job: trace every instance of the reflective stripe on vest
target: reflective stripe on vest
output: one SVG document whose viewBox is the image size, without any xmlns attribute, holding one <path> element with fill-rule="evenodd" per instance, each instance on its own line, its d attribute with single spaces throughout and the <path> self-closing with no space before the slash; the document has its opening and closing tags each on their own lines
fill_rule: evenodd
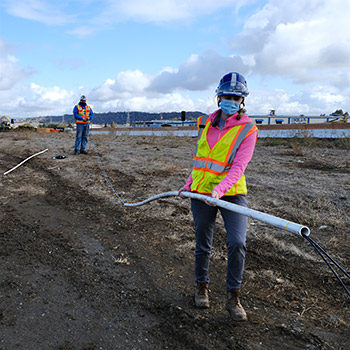
<svg viewBox="0 0 350 350">
<path fill-rule="evenodd" d="M 84 109 L 78 104 L 75 106 L 77 107 L 79 116 L 81 116 L 83 118 L 89 118 L 90 114 L 90 110 L 91 110 L 90 106 L 86 105 L 85 109 Z M 75 119 L 75 122 L 78 123 L 90 123 L 90 121 L 88 119 L 87 121 L 83 120 Z"/>
<path fill-rule="evenodd" d="M 207 116 L 202 116 L 197 119 L 197 126 L 198 136 L 198 140 L 199 140 L 204 129 L 206 125 L 209 120 L 209 117 Z"/>
<path fill-rule="evenodd" d="M 245 138 L 257 130 L 257 127 L 252 123 L 243 124 L 232 128 L 222 137 L 212 149 L 210 149 L 206 139 L 208 131 L 211 126 L 210 122 L 209 122 L 202 117 L 197 123 L 199 140 L 197 146 L 196 155 L 193 160 L 193 169 L 192 176 L 194 180 L 191 189 L 201 193 L 211 193 L 211 190 L 224 178 L 231 168 L 233 162 L 237 151 L 240 145 Z M 227 192 L 227 195 L 241 194 L 246 193 L 245 177 L 243 174 L 242 176 L 234 187 Z M 212 158 L 212 152 L 215 158 L 221 157 L 220 160 Z M 201 152 L 198 152 L 199 147 L 201 147 Z M 204 129 L 199 126 L 205 125 Z"/>
</svg>

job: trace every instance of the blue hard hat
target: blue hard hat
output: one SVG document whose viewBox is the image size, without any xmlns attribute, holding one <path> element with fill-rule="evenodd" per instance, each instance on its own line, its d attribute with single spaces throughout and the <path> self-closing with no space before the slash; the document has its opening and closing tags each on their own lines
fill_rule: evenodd
<svg viewBox="0 0 350 350">
<path fill-rule="evenodd" d="M 231 95 L 236 96 L 247 97 L 249 94 L 246 81 L 244 77 L 240 74 L 236 72 L 233 72 L 226 74 L 220 81 L 218 86 L 216 90 L 216 96 Z"/>
</svg>

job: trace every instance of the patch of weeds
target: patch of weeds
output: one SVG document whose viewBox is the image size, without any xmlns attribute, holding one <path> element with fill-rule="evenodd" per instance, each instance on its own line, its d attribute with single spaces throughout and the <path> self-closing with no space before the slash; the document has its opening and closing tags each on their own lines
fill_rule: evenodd
<svg viewBox="0 0 350 350">
<path fill-rule="evenodd" d="M 342 138 L 336 139 L 335 138 L 334 143 L 336 147 L 336 148 L 349 149 L 350 149 L 350 137 L 346 138 Z"/>
<path fill-rule="evenodd" d="M 257 143 L 258 146 L 263 146 L 267 147 L 272 146 L 270 147 L 282 146 L 286 146 L 287 144 L 288 139 L 280 138 L 258 138 Z"/>
<path fill-rule="evenodd" d="M 303 149 L 302 145 L 295 143 L 291 143 L 293 144 L 290 144 L 291 149 L 283 152 L 281 152 L 281 154 L 286 155 L 292 156 L 303 157 L 306 155 Z"/>
<path fill-rule="evenodd" d="M 306 159 L 301 162 L 296 163 L 295 166 L 301 168 L 314 170 L 325 171 L 331 171 L 339 173 L 349 173 L 350 163 L 350 161 L 346 161 L 345 163 L 339 164 L 334 164 L 331 159 L 326 160 L 314 159 Z"/>
<path fill-rule="evenodd" d="M 321 225 L 326 225 L 330 227 L 336 227 L 340 229 L 344 229 L 347 224 L 344 220 L 346 214 L 343 210 L 339 208 L 332 202 L 324 197 L 319 196 L 315 198 L 307 197 L 302 199 L 298 198 L 298 202 L 288 207 L 293 208 L 288 214 L 291 220 L 305 225 L 311 228 L 317 228 Z"/>
<path fill-rule="evenodd" d="M 17 128 L 18 131 L 26 131 L 24 132 L 32 131 L 30 132 L 36 131 L 36 128 L 29 123 L 26 123 L 22 125 L 19 125 Z"/>
<path fill-rule="evenodd" d="M 138 136 L 138 138 L 136 144 L 139 145 L 160 146 L 160 141 L 161 141 L 159 137 L 158 138 L 155 136 Z"/>
<path fill-rule="evenodd" d="M 337 170 L 338 168 L 336 165 L 325 162 L 318 159 L 309 159 L 311 160 L 306 160 L 303 162 L 297 163 L 297 167 L 302 168 L 304 168 L 316 170 L 321 170 L 326 171 L 333 170 Z"/>
<path fill-rule="evenodd" d="M 343 138 L 331 139 L 307 137 L 295 137 L 291 138 L 266 138 L 262 139 L 262 138 L 258 139 L 258 146 L 276 147 L 279 146 L 289 147 L 293 149 L 298 149 L 298 147 L 326 148 L 350 149 L 350 138 Z"/>
</svg>

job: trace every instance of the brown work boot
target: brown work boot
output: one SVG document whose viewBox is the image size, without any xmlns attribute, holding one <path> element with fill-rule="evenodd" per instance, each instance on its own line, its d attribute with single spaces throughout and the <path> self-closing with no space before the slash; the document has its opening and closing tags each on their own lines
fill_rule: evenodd
<svg viewBox="0 0 350 350">
<path fill-rule="evenodd" d="M 201 308 L 209 308 L 210 304 L 209 303 L 209 292 L 208 283 L 197 283 L 197 284 L 194 296 L 194 303 L 196 307 Z"/>
<path fill-rule="evenodd" d="M 229 312 L 231 317 L 234 321 L 245 321 L 247 320 L 247 316 L 245 311 L 242 305 L 241 305 L 239 297 L 240 297 L 240 291 L 241 290 L 237 289 L 235 290 L 231 290 L 231 291 L 227 293 L 227 299 L 226 308 Z"/>
</svg>

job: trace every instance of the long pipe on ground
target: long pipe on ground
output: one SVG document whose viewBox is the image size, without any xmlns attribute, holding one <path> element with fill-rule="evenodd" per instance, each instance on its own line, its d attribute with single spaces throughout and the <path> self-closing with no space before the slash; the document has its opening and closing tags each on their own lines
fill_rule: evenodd
<svg viewBox="0 0 350 350">
<path fill-rule="evenodd" d="M 350 280 L 350 274 L 343 268 L 332 258 L 329 255 L 325 250 L 309 237 L 310 233 L 310 229 L 306 226 L 302 225 L 268 214 L 218 199 L 192 192 L 183 191 L 181 194 L 186 197 L 197 199 L 208 202 L 215 205 L 237 213 L 250 217 L 295 234 L 299 235 L 308 240 L 315 250 L 321 257 L 335 276 L 349 297 L 350 297 L 350 291 L 347 287 L 344 282 L 335 270 L 335 266 L 343 273 L 348 280 Z M 139 206 L 163 197 L 178 196 L 178 191 L 171 191 L 156 195 L 138 203 L 128 203 L 122 202 L 125 206 L 130 207 Z M 331 266 L 330 262 L 334 264 L 334 267 Z"/>
<path fill-rule="evenodd" d="M 278 217 L 255 210 L 231 203 L 218 199 L 196 193 L 184 191 L 181 194 L 186 197 L 197 199 L 204 201 L 205 200 L 210 203 L 228 210 L 253 218 L 271 225 L 285 230 L 292 233 L 302 236 L 310 236 L 310 229 L 306 226 L 295 223 Z M 140 206 L 154 200 L 164 197 L 174 196 L 178 196 L 178 191 L 171 191 L 156 195 L 145 200 L 137 203 L 123 203 L 126 207 Z"/>
<path fill-rule="evenodd" d="M 5 175 L 6 175 L 14 170 L 23 164 L 30 159 L 47 151 L 49 150 L 47 149 L 44 150 L 39 152 L 27 158 L 20 163 L 16 166 L 9 170 L 2 174 Z"/>
<path fill-rule="evenodd" d="M 309 237 L 310 233 L 310 229 L 306 226 L 302 225 L 267 214 L 251 209 L 207 196 L 191 192 L 183 191 L 181 194 L 185 197 L 197 199 L 211 203 L 223 208 L 258 220 L 288 231 L 304 238 L 309 241 L 309 242 L 315 250 L 322 258 L 344 289 L 350 298 L 350 292 L 343 281 L 331 265 L 330 262 L 342 272 L 350 280 L 350 274 L 345 271 L 334 259 L 330 257 L 328 253 L 314 241 Z M 107 175 L 97 151 L 96 146 L 93 141 L 93 144 L 99 165 L 108 185 L 123 205 L 127 207 L 133 207 L 140 206 L 154 200 L 165 197 L 178 196 L 178 191 L 172 191 L 159 194 L 137 203 L 125 203 L 115 190 Z"/>
<path fill-rule="evenodd" d="M 322 258 L 344 289 L 350 298 L 350 292 L 343 281 L 332 266 L 330 264 L 331 261 L 348 279 L 350 279 L 350 275 L 332 258 L 329 255 L 325 250 L 309 237 L 310 233 L 310 229 L 308 227 L 292 222 L 267 214 L 231 203 L 195 193 L 183 191 L 182 194 L 185 197 L 193 198 L 208 202 L 227 209 L 275 226 L 301 236 L 309 241 L 309 242 L 315 250 Z M 174 196 L 178 196 L 178 191 L 172 191 L 159 194 L 137 203 L 125 203 L 115 190 L 107 175 L 97 151 L 96 145 L 92 142 L 97 157 L 98 163 L 108 185 L 123 205 L 127 207 L 131 207 L 140 206 L 154 200 L 165 197 Z M 330 263 L 326 260 L 329 259 Z"/>
</svg>

